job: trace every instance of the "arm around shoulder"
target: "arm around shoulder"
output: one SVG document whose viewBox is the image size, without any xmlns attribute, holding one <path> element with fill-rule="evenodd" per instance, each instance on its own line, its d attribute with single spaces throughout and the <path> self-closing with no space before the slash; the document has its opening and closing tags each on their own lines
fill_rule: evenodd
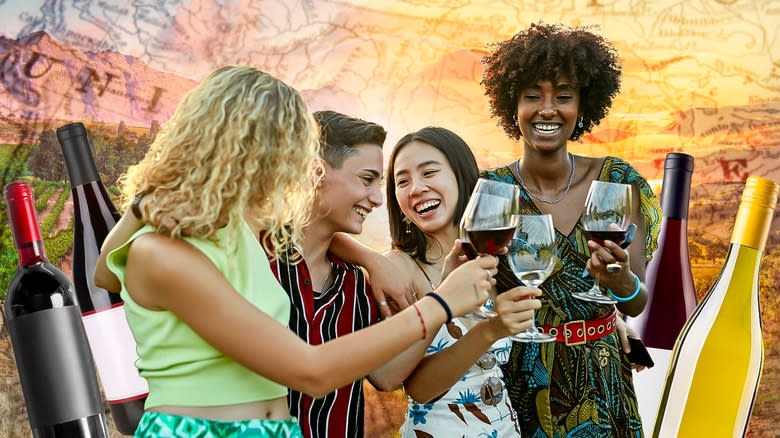
<svg viewBox="0 0 780 438">
<path fill-rule="evenodd" d="M 127 291 L 139 305 L 153 309 L 163 309 L 173 312 L 206 341 L 229 357 L 257 373 L 284 385 L 318 398 L 367 374 L 421 339 L 421 324 L 433 326 L 443 323 L 445 316 L 438 303 L 429 298 L 418 303 L 419 316 L 412 307 L 382 323 L 318 346 L 308 345 L 286 327 L 246 301 L 230 284 L 207 257 L 187 242 L 154 234 L 147 234 L 136 239 L 129 249 L 126 276 Z M 256 334 L 248 339 L 246 333 Z M 153 264 L 156 269 L 147 269 Z"/>
</svg>

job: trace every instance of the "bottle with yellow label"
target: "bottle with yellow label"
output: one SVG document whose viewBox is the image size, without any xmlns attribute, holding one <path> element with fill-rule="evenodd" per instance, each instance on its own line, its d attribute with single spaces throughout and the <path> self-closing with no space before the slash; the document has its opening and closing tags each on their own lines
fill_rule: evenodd
<svg viewBox="0 0 780 438">
<path fill-rule="evenodd" d="M 769 233 L 778 194 L 778 184 L 770 180 L 757 177 L 748 177 L 742 196 L 726 260 L 718 278 L 684 327 L 675 345 L 652 437 L 710 437 L 744 437 L 754 400 L 763 365 L 763 342 L 758 293 L 760 260 Z"/>
</svg>

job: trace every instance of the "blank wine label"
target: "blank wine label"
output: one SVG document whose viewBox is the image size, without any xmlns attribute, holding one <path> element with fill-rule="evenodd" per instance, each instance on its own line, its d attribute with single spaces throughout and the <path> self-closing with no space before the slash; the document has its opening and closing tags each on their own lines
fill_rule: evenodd
<svg viewBox="0 0 780 438">
<path fill-rule="evenodd" d="M 82 319 L 103 388 L 106 399 L 110 404 L 141 397 L 148 393 L 148 386 L 145 380 L 140 375 L 134 364 L 138 357 L 133 347 L 135 342 L 125 317 L 124 306 L 121 305 L 82 317 Z"/>
</svg>

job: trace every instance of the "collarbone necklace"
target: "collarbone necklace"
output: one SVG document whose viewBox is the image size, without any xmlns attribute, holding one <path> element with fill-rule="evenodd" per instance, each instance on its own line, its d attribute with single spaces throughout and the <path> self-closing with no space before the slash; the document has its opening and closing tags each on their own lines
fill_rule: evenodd
<svg viewBox="0 0 780 438">
<path fill-rule="evenodd" d="M 568 152 L 568 156 L 570 164 L 570 171 L 567 184 L 562 194 L 557 198 L 553 200 L 547 200 L 531 192 L 526 185 L 522 177 L 520 166 L 520 160 L 516 160 L 516 169 L 519 182 L 522 187 L 528 195 L 537 200 L 544 203 L 553 205 L 559 203 L 567 197 L 571 187 L 576 168 L 576 164 L 572 154 Z"/>
<path fill-rule="evenodd" d="M 333 269 L 332 265 L 329 265 L 330 269 L 328 271 L 319 290 L 314 291 L 315 295 L 320 295 L 324 293 L 329 289 L 333 282 L 332 277 L 333 279 Z"/>
</svg>

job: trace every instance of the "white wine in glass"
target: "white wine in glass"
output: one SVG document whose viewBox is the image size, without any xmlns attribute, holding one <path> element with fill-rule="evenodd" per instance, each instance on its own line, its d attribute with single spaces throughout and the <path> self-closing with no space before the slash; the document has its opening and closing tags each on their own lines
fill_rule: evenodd
<svg viewBox="0 0 780 438">
<path fill-rule="evenodd" d="M 520 282 L 525 285 L 538 288 L 549 276 L 554 269 L 557 258 L 555 234 L 552 218 L 548 213 L 541 215 L 519 215 L 515 232 L 509 245 L 509 251 L 507 255 L 508 264 Z M 533 327 L 510 337 L 514 342 L 541 343 L 555 341 L 555 336 L 540 331 L 537 327 Z"/>
</svg>

